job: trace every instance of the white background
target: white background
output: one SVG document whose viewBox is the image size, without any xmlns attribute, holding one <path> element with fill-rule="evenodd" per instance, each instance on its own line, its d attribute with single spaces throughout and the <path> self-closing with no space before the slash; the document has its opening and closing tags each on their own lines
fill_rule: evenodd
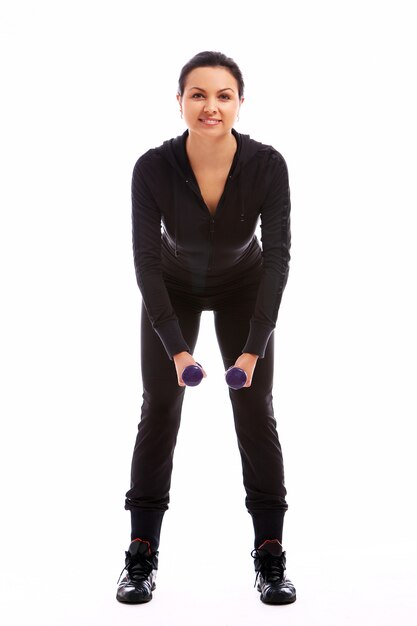
<svg viewBox="0 0 417 626">
<path fill-rule="evenodd" d="M 416 169 L 415 24 L 411 15 L 412 1 L 225 2 L 221 3 L 110 1 L 12 1 L 1 3 L 1 358 L 1 622 L 10 626 L 104 626 L 120 624 L 245 626 L 259 623 L 318 626 L 415 624 L 417 620 L 415 510 L 416 258 L 415 253 Z M 297 586 L 298 602 L 288 607 L 265 607 L 253 587 L 252 526 L 244 505 L 241 466 L 211 313 L 205 313 L 195 354 L 210 374 L 200 387 L 187 391 L 175 460 L 170 505 L 162 529 L 158 586 L 151 604 L 125 607 L 115 601 L 116 584 L 130 539 L 130 514 L 123 508 L 141 403 L 139 322 L 141 297 L 135 281 L 131 246 L 130 185 L 134 162 L 144 151 L 185 130 L 175 98 L 179 70 L 197 51 L 218 49 L 237 60 L 246 81 L 246 97 L 236 129 L 277 148 L 286 159 L 290 175 L 293 243 L 290 275 L 276 326 L 275 408 L 284 455 L 289 508 L 283 530 L 289 576 Z"/>
</svg>

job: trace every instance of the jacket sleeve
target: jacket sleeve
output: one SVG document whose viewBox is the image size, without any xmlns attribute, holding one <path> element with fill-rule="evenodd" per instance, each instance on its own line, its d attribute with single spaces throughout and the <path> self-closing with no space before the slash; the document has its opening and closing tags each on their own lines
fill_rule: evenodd
<svg viewBox="0 0 417 626">
<path fill-rule="evenodd" d="M 271 184 L 267 196 L 261 209 L 261 232 L 263 268 L 253 315 L 250 322 L 250 331 L 245 345 L 242 352 L 257 354 L 260 358 L 264 357 L 268 341 L 275 327 L 283 292 L 287 282 L 289 270 L 291 239 L 290 216 L 291 204 L 287 164 L 280 153 L 275 152 L 270 156 L 273 164 L 273 174 Z"/>
<path fill-rule="evenodd" d="M 137 283 L 141 292 L 144 304 L 150 320 L 155 331 L 161 340 L 170 359 L 177 353 L 190 350 L 182 334 L 177 317 L 174 311 L 163 279 L 161 265 L 161 213 L 146 183 L 146 173 L 149 163 L 146 158 L 142 157 L 136 162 L 133 172 L 132 181 L 132 232 L 134 263 Z"/>
</svg>

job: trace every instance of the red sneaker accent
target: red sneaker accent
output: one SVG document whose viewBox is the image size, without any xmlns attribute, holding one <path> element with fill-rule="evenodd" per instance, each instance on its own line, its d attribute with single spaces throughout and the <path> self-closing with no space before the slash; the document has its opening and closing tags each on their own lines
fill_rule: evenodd
<svg viewBox="0 0 417 626">
<path fill-rule="evenodd" d="M 149 541 L 143 540 L 139 538 L 136 538 L 132 540 L 132 542 L 139 541 L 147 544 L 148 546 L 148 553 L 151 554 L 150 543 Z"/>
<path fill-rule="evenodd" d="M 272 540 L 265 540 L 258 548 L 258 550 L 262 549 L 265 545 L 266 544 L 270 543 L 275 544 L 279 544 L 279 545 L 282 549 L 282 545 L 277 538 Z"/>
</svg>

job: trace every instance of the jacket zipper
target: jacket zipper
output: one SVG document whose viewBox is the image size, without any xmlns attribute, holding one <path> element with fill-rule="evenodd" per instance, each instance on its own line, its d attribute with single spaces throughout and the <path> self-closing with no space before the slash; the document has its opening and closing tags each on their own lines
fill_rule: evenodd
<svg viewBox="0 0 417 626">
<path fill-rule="evenodd" d="M 209 253 L 208 270 L 209 272 L 211 269 L 212 262 L 213 256 L 213 252 L 214 244 L 213 246 L 214 232 L 214 228 L 215 224 L 214 223 L 215 221 L 214 216 L 211 216 L 210 221 L 210 244 L 209 242 L 210 249 Z"/>
<path fill-rule="evenodd" d="M 222 206 L 223 206 L 225 198 L 228 185 L 232 177 L 230 174 L 226 180 L 225 188 L 222 195 L 220 199 L 214 215 L 211 214 L 209 209 L 204 200 L 198 187 L 197 188 L 191 180 L 186 178 L 186 183 L 188 183 L 201 202 L 202 206 L 206 209 L 210 216 L 210 220 L 209 224 L 210 228 L 209 233 L 209 244 L 210 248 L 209 252 L 208 271 L 210 271 L 212 266 L 213 253 L 214 245 L 213 246 L 215 227 L 215 217 Z"/>
</svg>

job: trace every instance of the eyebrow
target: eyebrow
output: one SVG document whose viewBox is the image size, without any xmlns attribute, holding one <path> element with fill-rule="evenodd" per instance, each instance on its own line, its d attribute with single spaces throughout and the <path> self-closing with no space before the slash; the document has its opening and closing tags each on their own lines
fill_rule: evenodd
<svg viewBox="0 0 417 626">
<path fill-rule="evenodd" d="M 226 88 L 218 90 L 218 93 L 223 92 L 229 90 L 233 92 L 235 91 L 231 88 Z M 204 89 L 199 87 L 194 86 L 189 88 L 191 89 L 189 90 L 193 89 L 197 89 L 197 90 L 205 92 L 205 90 Z"/>
</svg>

